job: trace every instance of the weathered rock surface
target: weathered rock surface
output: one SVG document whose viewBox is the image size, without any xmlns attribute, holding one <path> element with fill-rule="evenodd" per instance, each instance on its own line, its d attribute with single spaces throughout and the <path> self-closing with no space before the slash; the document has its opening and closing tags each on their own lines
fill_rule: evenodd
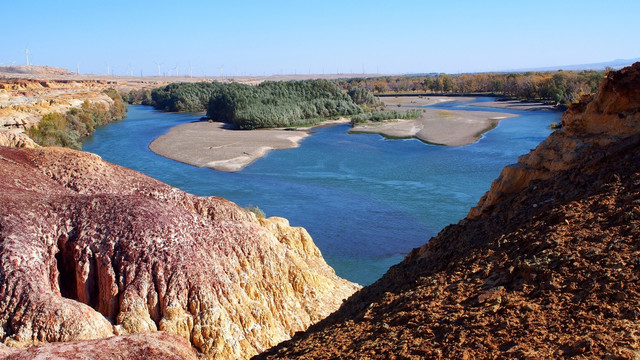
<svg viewBox="0 0 640 360">
<path fill-rule="evenodd" d="M 257 220 L 254 215 L 221 198 L 202 198 L 188 194 L 133 171 L 102 161 L 98 156 L 62 148 L 23 149 L 0 147 L 0 330 L 0 338 L 6 346 L 21 347 L 44 343 L 90 339 L 160 330 L 180 335 L 207 357 L 238 359 L 248 357 L 292 336 L 337 309 L 343 300 L 356 290 L 357 286 L 337 277 L 303 229 L 290 227 L 285 220 L 276 218 Z"/>
<path fill-rule="evenodd" d="M 17 147 L 21 147 L 32 148 L 39 147 L 30 137 L 23 133 L 14 131 L 0 131 L 0 146 Z"/>
<path fill-rule="evenodd" d="M 480 201 L 477 207 L 471 209 L 469 216 L 474 218 L 490 211 L 491 207 L 505 196 L 516 193 L 525 188 L 533 180 L 551 178 L 561 171 L 583 167 L 586 163 L 597 161 L 607 155 L 602 149 L 611 144 L 618 144 L 618 147 L 634 146 L 634 141 L 626 139 L 640 132 L 640 63 L 636 63 L 632 66 L 609 74 L 602 82 L 600 92 L 595 95 L 584 96 L 580 103 L 574 104 L 563 114 L 561 129 L 553 133 L 528 154 L 520 157 L 517 164 L 510 165 L 504 168 L 500 176 L 493 183 L 490 190 Z M 617 147 L 612 147 L 613 151 L 617 151 Z"/>
<path fill-rule="evenodd" d="M 12 360 L 51 359 L 83 359 L 102 360 L 125 359 L 129 360 L 146 359 L 187 360 L 198 359 L 195 352 L 184 338 L 164 332 L 151 332 L 125 336 L 117 336 L 103 339 L 65 342 L 33 346 L 26 349 L 13 348 L 0 344 L 0 355 Z"/>
<path fill-rule="evenodd" d="M 72 108 L 79 107 L 86 101 L 103 104 L 109 106 L 113 104 L 113 100 L 102 91 L 117 84 L 105 81 L 45 81 L 22 79 L 10 79 L 8 80 L 0 80 L 0 130 L 7 129 L 25 129 L 37 124 L 44 115 L 52 112 L 65 113 Z"/>
<path fill-rule="evenodd" d="M 640 154 L 640 80 L 640 63 L 609 75 L 598 95 L 570 109 L 563 119 L 563 131 L 555 133 L 516 167 L 506 171 L 476 212 L 457 224 L 446 228 L 426 245 L 411 252 L 404 261 L 390 269 L 380 280 L 356 293 L 338 311 L 308 330 L 258 356 L 258 359 L 434 359 L 552 359 L 560 358 L 603 359 L 638 359 L 640 355 Z M 509 191 L 496 192 L 507 183 L 512 184 Z"/>
</svg>

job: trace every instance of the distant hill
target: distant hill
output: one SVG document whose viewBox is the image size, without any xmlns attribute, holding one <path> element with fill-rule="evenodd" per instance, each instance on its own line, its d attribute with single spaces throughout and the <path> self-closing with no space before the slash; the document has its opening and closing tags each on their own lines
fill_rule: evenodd
<svg viewBox="0 0 640 360">
<path fill-rule="evenodd" d="M 74 74 L 66 69 L 52 67 L 48 66 L 24 65 L 11 65 L 9 66 L 0 66 L 0 73 L 11 74 L 21 74 L 44 75 L 69 75 Z"/>
<path fill-rule="evenodd" d="M 640 61 L 640 58 L 636 58 L 634 59 L 618 59 L 606 62 L 584 64 L 572 65 L 557 66 L 534 68 L 528 68 L 513 70 L 512 71 L 522 72 L 527 71 L 546 71 L 569 70 L 573 71 L 586 70 L 603 70 L 608 67 L 615 69 L 620 69 L 624 67 L 629 66 L 636 62 Z"/>
</svg>

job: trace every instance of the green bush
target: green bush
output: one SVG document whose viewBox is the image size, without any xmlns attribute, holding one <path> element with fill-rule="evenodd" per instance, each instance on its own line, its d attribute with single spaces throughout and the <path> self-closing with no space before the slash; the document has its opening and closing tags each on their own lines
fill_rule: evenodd
<svg viewBox="0 0 640 360">
<path fill-rule="evenodd" d="M 352 116 L 351 121 L 352 125 L 354 125 L 367 122 L 368 121 L 378 122 L 386 120 L 397 119 L 416 119 L 421 115 L 421 110 L 413 110 L 401 111 L 394 110 L 390 111 L 382 111 L 369 113 L 365 113 Z"/>
<path fill-rule="evenodd" d="M 252 205 L 248 205 L 250 206 L 245 207 L 245 211 L 246 210 L 256 215 L 257 218 L 266 218 L 266 216 L 263 210 L 262 211 L 259 207 Z"/>
<path fill-rule="evenodd" d="M 109 89 L 104 91 L 113 101 L 111 107 L 101 103 L 94 103 L 86 101 L 78 108 L 72 108 L 66 114 L 54 113 L 46 114 L 36 126 L 27 129 L 27 134 L 37 143 L 42 146 L 61 146 L 81 150 L 80 138 L 92 134 L 97 126 L 105 125 L 113 121 L 119 120 L 125 117 L 127 110 L 127 106 L 120 94 L 113 89 Z"/>
<path fill-rule="evenodd" d="M 361 86 L 357 86 L 352 88 L 347 91 L 347 93 L 356 104 L 361 105 L 365 105 L 368 107 L 379 107 L 384 106 L 383 102 L 380 99 L 376 98 L 372 92 Z"/>
<path fill-rule="evenodd" d="M 233 83 L 223 86 L 217 96 L 211 98 L 208 105 L 207 116 L 215 120 L 234 124 L 240 129 L 248 129 L 310 125 L 318 122 L 325 118 L 354 115 L 360 113 L 361 109 L 352 99 L 333 83 L 325 80 L 310 80 L 308 81 L 273 82 L 264 82 L 257 86 Z"/>
<path fill-rule="evenodd" d="M 151 105 L 160 110 L 176 112 L 202 112 L 206 111 L 210 99 L 217 96 L 225 85 L 218 82 L 199 82 L 195 83 L 173 83 L 166 86 L 154 89 L 150 92 L 149 97 L 144 99 L 141 103 L 145 105 Z"/>
</svg>

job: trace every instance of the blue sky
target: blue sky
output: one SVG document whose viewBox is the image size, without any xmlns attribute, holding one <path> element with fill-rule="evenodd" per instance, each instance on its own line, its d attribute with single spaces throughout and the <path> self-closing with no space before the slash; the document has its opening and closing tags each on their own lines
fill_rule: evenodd
<svg viewBox="0 0 640 360">
<path fill-rule="evenodd" d="M 106 73 L 108 69 L 119 76 L 131 71 L 136 75 L 153 75 L 157 73 L 156 62 L 161 64 L 161 72 L 165 73 L 176 67 L 182 75 L 191 67 L 194 75 L 219 75 L 221 67 L 225 76 L 249 74 L 262 75 L 304 73 L 359 73 L 363 72 L 400 73 L 441 72 L 449 73 L 506 70 L 524 68 L 590 63 L 640 57 L 640 0 L 485 1 L 347 1 L 161 1 L 71 1 L 5 0 L 1 7 L 5 35 L 0 46 L 0 64 L 25 64 L 25 47 L 30 48 L 32 64 L 56 66 L 75 70 L 78 63 L 82 73 Z"/>
</svg>

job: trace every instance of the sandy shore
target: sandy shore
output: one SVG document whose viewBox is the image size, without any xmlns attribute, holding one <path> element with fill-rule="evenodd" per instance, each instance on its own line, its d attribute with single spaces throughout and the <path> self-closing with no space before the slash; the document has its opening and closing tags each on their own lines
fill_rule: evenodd
<svg viewBox="0 0 640 360">
<path fill-rule="evenodd" d="M 237 130 L 230 129 L 225 123 L 201 121 L 180 125 L 173 128 L 166 134 L 159 137 L 149 145 L 150 150 L 159 155 L 188 164 L 200 167 L 208 167 L 216 170 L 231 172 L 238 171 L 258 159 L 264 156 L 271 150 L 296 148 L 300 141 L 309 135 L 308 128 L 303 128 L 292 130 L 277 129 Z M 320 123 L 318 126 L 326 126 L 349 122 L 348 118 Z"/>
<path fill-rule="evenodd" d="M 355 126 L 351 131 L 358 133 L 374 133 L 393 138 L 417 138 L 428 143 L 451 146 L 460 146 L 473 143 L 485 132 L 494 128 L 501 119 L 516 116 L 511 114 L 504 113 L 477 111 L 468 111 L 448 109 L 422 109 L 423 111 L 420 117 L 415 120 L 394 120 L 379 122 L 372 122 Z M 445 101 L 452 101 L 461 102 L 474 100 L 474 98 L 466 97 L 395 97 L 391 98 L 382 98 L 389 109 L 399 108 L 402 110 L 413 107 L 429 105 Z"/>
<path fill-rule="evenodd" d="M 249 131 L 233 130 L 223 123 L 202 121 L 180 125 L 173 128 L 166 134 L 161 136 L 152 142 L 148 147 L 155 153 L 181 162 L 200 167 L 208 167 L 216 170 L 233 172 L 240 170 L 257 159 L 266 155 L 268 151 L 276 149 L 288 149 L 297 147 L 300 141 L 308 135 L 307 131 L 274 129 L 262 129 Z"/>
<path fill-rule="evenodd" d="M 518 100 L 510 100 L 506 101 L 481 102 L 468 104 L 468 106 L 488 107 L 493 108 L 505 109 L 510 110 L 533 111 L 541 111 L 545 110 L 556 111 L 556 109 L 551 105 L 546 104 L 538 102 L 534 103 L 517 101 Z"/>
<path fill-rule="evenodd" d="M 278 129 L 234 130 L 222 123 L 202 121 L 185 124 L 174 127 L 166 134 L 161 136 L 152 142 L 149 147 L 155 153 L 181 162 L 200 167 L 208 167 L 216 170 L 229 172 L 238 171 L 272 150 L 296 148 L 300 141 L 309 135 L 309 128 L 300 128 L 293 130 Z M 353 128 L 351 132 L 375 133 L 394 138 L 417 138 L 428 143 L 452 146 L 460 146 L 473 143 L 485 132 L 495 127 L 500 120 L 515 115 L 503 113 L 479 111 L 466 111 L 450 109 L 423 109 L 421 116 L 415 120 L 394 120 L 377 123 L 362 124 Z M 389 109 L 406 109 L 430 105 L 446 101 L 467 102 L 475 99 L 470 97 L 453 97 L 431 96 L 429 97 L 387 97 L 382 99 Z M 349 122 L 348 118 L 332 121 L 326 121 L 316 126 L 327 126 Z M 487 107 L 496 103 L 480 103 Z"/>
</svg>

